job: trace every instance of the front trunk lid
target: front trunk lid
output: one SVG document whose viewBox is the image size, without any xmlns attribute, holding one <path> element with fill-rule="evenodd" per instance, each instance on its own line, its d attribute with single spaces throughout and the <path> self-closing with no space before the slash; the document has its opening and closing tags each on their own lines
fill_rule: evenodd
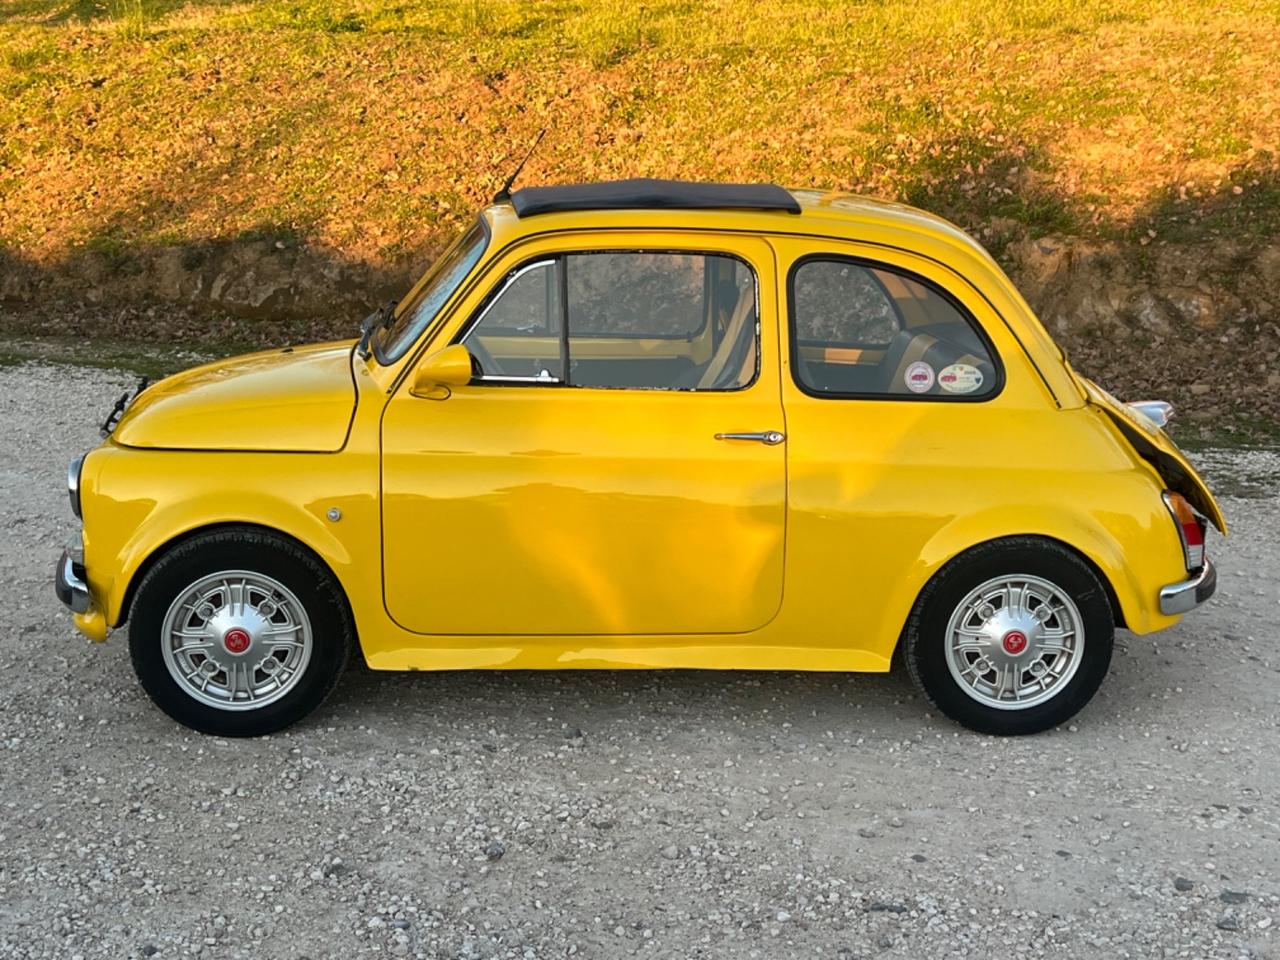
<svg viewBox="0 0 1280 960">
<path fill-rule="evenodd" d="M 250 354 L 216 362 L 170 376 L 141 390 L 125 409 L 111 437 L 119 445 L 152 449 L 297 452 L 334 452 L 344 447 L 357 399 L 351 366 L 352 340 Z"/>
<path fill-rule="evenodd" d="M 1085 389 L 1090 404 L 1102 410 L 1115 424 L 1137 453 L 1153 467 L 1171 490 L 1181 495 L 1222 533 L 1227 534 L 1227 525 L 1220 507 L 1206 484 L 1179 449 L 1162 429 L 1151 420 L 1122 403 L 1091 381 L 1077 374 L 1077 379 Z"/>
</svg>

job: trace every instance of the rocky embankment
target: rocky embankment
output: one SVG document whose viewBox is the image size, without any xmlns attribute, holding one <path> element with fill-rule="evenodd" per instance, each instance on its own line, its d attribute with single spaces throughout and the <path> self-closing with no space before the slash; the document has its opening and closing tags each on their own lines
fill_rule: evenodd
<svg viewBox="0 0 1280 960">
<path fill-rule="evenodd" d="M 1214 420 L 1226 414 L 1264 421 L 1280 421 L 1280 246 L 1236 243 L 1127 245 L 1047 237 L 1008 243 L 999 259 L 1078 368 L 1126 396 L 1161 394 L 1181 402 L 1197 420 Z M 226 339 L 275 342 L 282 337 L 347 335 L 370 307 L 404 291 L 424 265 L 420 262 L 381 266 L 348 260 L 331 251 L 267 238 L 147 250 L 85 251 L 51 269 L 0 253 L 0 312 L 7 332 L 134 336 L 185 341 Z"/>
</svg>

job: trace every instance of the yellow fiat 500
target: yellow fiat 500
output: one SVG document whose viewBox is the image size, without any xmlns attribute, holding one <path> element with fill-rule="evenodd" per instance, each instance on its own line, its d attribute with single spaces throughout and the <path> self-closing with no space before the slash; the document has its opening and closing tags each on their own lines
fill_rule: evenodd
<svg viewBox="0 0 1280 960">
<path fill-rule="evenodd" d="M 666 668 L 887 671 L 896 651 L 927 699 L 959 723 L 993 734 L 1033 733 L 1063 722 L 1086 705 L 1107 672 L 1117 625 L 1141 635 L 1167 627 L 1213 594 L 1216 574 L 1204 551 L 1206 522 L 1226 531 L 1213 496 L 1161 428 L 1171 411 L 1160 402 L 1123 405 L 1075 373 L 991 256 L 953 225 L 907 206 L 775 187 L 638 180 L 501 193 L 400 302 L 366 319 L 360 340 L 275 350 L 196 368 L 146 387 L 112 415 L 105 442 L 70 467 L 70 499 L 84 531 L 58 562 L 55 587 L 83 633 L 96 641 L 127 621 L 132 660 L 144 688 L 169 716 L 200 731 L 233 736 L 271 732 L 306 716 L 332 691 L 355 648 L 373 669 Z"/>
</svg>

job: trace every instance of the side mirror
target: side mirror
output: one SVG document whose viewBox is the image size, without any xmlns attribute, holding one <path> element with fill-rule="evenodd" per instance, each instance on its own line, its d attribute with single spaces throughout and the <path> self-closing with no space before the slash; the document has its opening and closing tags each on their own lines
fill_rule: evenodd
<svg viewBox="0 0 1280 960">
<path fill-rule="evenodd" d="M 415 373 L 413 385 L 411 392 L 416 396 L 436 398 L 441 394 L 440 388 L 466 385 L 473 378 L 473 358 L 465 345 L 454 344 L 428 356 L 420 363 Z M 443 395 L 449 394 L 446 388 Z"/>
</svg>

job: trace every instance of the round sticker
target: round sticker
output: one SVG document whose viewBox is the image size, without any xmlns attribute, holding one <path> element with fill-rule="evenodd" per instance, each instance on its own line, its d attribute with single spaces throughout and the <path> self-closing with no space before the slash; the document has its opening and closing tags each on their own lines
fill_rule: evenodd
<svg viewBox="0 0 1280 960">
<path fill-rule="evenodd" d="M 970 364 L 957 363 L 946 367 L 939 373 L 938 380 L 940 387 L 945 391 L 958 394 L 971 394 L 982 387 L 984 379 L 982 372 Z"/>
<path fill-rule="evenodd" d="M 926 393 L 932 388 L 935 382 L 935 374 L 933 369 L 929 364 L 922 361 L 915 361 L 907 367 L 904 377 L 907 388 L 915 393 Z"/>
</svg>

